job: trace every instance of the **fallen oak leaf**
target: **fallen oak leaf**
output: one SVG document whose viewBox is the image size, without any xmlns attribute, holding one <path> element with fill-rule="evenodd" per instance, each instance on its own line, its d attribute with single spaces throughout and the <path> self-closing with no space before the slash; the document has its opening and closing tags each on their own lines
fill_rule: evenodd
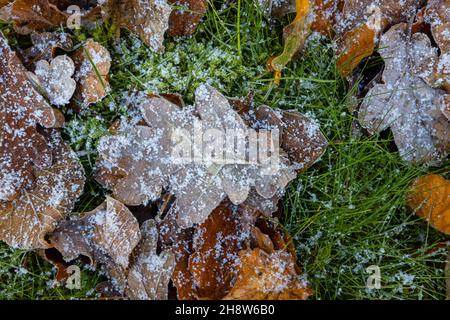
<svg viewBox="0 0 450 320">
<path fill-rule="evenodd" d="M 207 217 L 222 201 L 227 195 L 233 203 L 238 204 L 244 202 L 253 185 L 264 198 L 271 197 L 276 193 L 282 193 L 287 183 L 295 177 L 294 170 L 290 168 L 288 159 L 283 156 L 277 172 L 265 175 L 266 163 L 242 163 L 217 161 L 209 152 L 192 162 L 192 154 L 184 154 L 183 144 L 172 140 L 174 131 L 184 139 L 192 135 L 195 124 L 199 124 L 199 128 L 219 130 L 221 134 L 228 130 L 235 130 L 244 137 L 241 141 L 245 141 L 245 135 L 248 129 L 244 122 L 232 108 L 226 98 L 211 86 L 201 85 L 196 92 L 195 112 L 191 106 L 181 109 L 163 98 L 149 97 L 141 106 L 142 115 L 148 126 L 142 126 L 123 128 L 126 133 L 102 138 L 99 145 L 100 158 L 97 164 L 98 172 L 97 180 L 105 186 L 112 189 L 114 197 L 129 205 L 137 205 L 158 199 L 163 187 L 175 196 L 176 200 L 170 210 L 175 212 L 180 227 L 185 228 L 204 221 Z M 204 143 L 208 146 L 209 140 L 205 139 Z M 233 140 L 230 147 L 235 148 Z M 188 162 L 179 161 L 187 158 Z M 267 145 L 261 149 L 267 150 Z M 202 152 L 202 149 L 194 152 Z M 197 113 L 201 120 L 196 117 Z"/>
<path fill-rule="evenodd" d="M 81 102 L 81 107 L 85 107 L 99 101 L 105 97 L 110 88 L 108 81 L 108 76 L 111 65 L 111 57 L 107 49 L 105 48 L 99 43 L 90 38 L 86 41 L 84 45 L 75 52 L 72 56 L 76 69 L 74 77 L 78 84 L 75 94 L 75 99 Z"/>
<path fill-rule="evenodd" d="M 169 27 L 169 19 L 172 9 L 166 0 L 132 0 L 128 1 L 110 0 L 106 0 L 101 3 L 102 12 L 104 19 L 112 19 L 113 23 L 120 28 L 125 28 L 136 34 L 155 52 L 162 52 L 164 48 L 163 44 L 164 34 Z"/>
<path fill-rule="evenodd" d="M 12 5 L 11 12 L 11 19 L 14 23 L 15 31 L 21 34 L 28 34 L 34 31 L 52 29 L 65 24 L 67 20 L 68 15 L 60 11 L 55 4 L 48 0 L 15 0 Z"/>
<path fill-rule="evenodd" d="M 48 167 L 35 166 L 32 173 L 35 180 L 32 188 L 23 189 L 20 194 L 11 201 L 0 201 L 0 239 L 6 242 L 11 246 L 25 249 L 48 248 L 49 244 L 44 238 L 47 234 L 55 229 L 59 221 L 72 209 L 75 202 L 82 192 L 85 180 L 83 167 L 79 164 L 78 160 L 71 150 L 63 141 L 59 133 L 55 130 L 48 130 L 41 133 L 45 138 L 50 149 L 52 162 Z"/>
<path fill-rule="evenodd" d="M 188 270 L 192 276 L 195 294 L 198 299 L 221 299 L 229 292 L 237 272 L 237 263 L 239 259 L 239 251 L 243 248 L 243 244 L 249 236 L 249 231 L 241 224 L 240 220 L 239 213 L 228 204 L 220 204 L 209 216 L 203 223 L 196 228 L 193 237 L 193 253 L 189 256 Z"/>
<path fill-rule="evenodd" d="M 423 20 L 429 24 L 433 38 L 437 45 L 440 52 L 438 57 L 436 52 L 434 59 L 424 61 L 424 65 L 420 66 L 420 70 L 427 70 L 422 78 L 431 86 L 444 88 L 450 94 L 450 36 L 449 32 L 450 28 L 450 13 L 448 9 L 450 6 L 450 0 L 429 0 L 425 10 Z M 433 63 L 432 67 L 429 63 Z"/>
<path fill-rule="evenodd" d="M 181 9 L 176 9 L 171 12 L 169 19 L 169 26 L 167 31 L 168 35 L 173 36 L 188 36 L 192 35 L 195 31 L 202 18 L 206 12 L 207 8 L 207 0 L 168 0 L 169 4 L 184 7 Z"/>
<path fill-rule="evenodd" d="M 36 63 L 35 70 L 33 75 L 38 86 L 43 89 L 51 104 L 59 106 L 68 104 L 76 89 L 76 81 L 72 77 L 75 71 L 75 66 L 71 58 L 65 55 L 55 57 L 49 64 L 46 60 L 41 60 Z"/>
<path fill-rule="evenodd" d="M 415 72 L 416 62 L 425 55 L 423 41 L 426 36 L 419 33 L 411 35 L 406 24 L 397 24 L 382 36 L 380 46 L 384 48 L 380 53 L 385 62 L 385 67 L 382 78 L 384 83 L 375 85 L 368 93 L 362 102 L 359 114 L 359 122 L 371 133 L 379 132 L 390 127 L 394 135 L 395 142 L 403 159 L 413 162 L 438 162 L 447 152 L 449 135 L 450 137 L 448 125 L 442 129 L 448 134 L 437 134 L 435 126 L 437 122 L 436 117 L 444 117 L 441 111 L 442 106 L 436 104 L 443 102 L 444 91 L 429 87 Z M 428 51 L 433 49 L 428 45 Z"/>
<path fill-rule="evenodd" d="M 66 51 L 70 51 L 73 46 L 73 42 L 71 37 L 69 34 L 62 32 L 41 32 L 43 33 L 32 32 L 30 36 L 33 45 L 31 47 L 20 52 L 22 59 L 24 65 L 29 69 L 34 70 L 35 64 L 37 61 L 44 60 L 50 62 L 55 56 L 57 48 Z"/>
<path fill-rule="evenodd" d="M 237 280 L 230 292 L 223 299 L 228 300 L 304 300 L 308 298 L 311 293 L 311 291 L 301 279 L 295 267 L 295 261 L 292 255 L 282 250 L 279 250 L 269 254 L 258 248 L 251 250 L 244 250 L 240 252 L 240 262 Z"/>
<path fill-rule="evenodd" d="M 65 261 L 69 262 L 82 255 L 90 259 L 91 264 L 95 265 L 98 263 L 104 266 L 108 275 L 116 288 L 121 292 L 125 289 L 126 279 L 126 271 L 129 266 L 129 258 L 133 250 L 137 245 L 141 237 L 141 233 L 139 227 L 138 222 L 126 206 L 111 197 L 107 197 L 105 201 L 98 207 L 92 211 L 85 213 L 80 219 L 65 221 L 61 222 L 58 226 L 49 236 L 49 243 L 62 254 Z"/>
<path fill-rule="evenodd" d="M 168 285 L 175 267 L 175 255 L 170 251 L 164 251 L 158 254 L 157 252 L 158 242 L 158 229 L 155 220 L 146 220 L 141 227 L 142 238 L 133 253 L 133 257 L 130 266 L 127 277 L 127 284 L 124 292 L 126 297 L 130 299 L 149 300 L 168 300 Z"/>
<path fill-rule="evenodd" d="M 2 58 L 0 62 L 0 124 L 1 128 L 0 135 L 0 154 L 2 160 L 0 164 L 0 201 L 7 201 L 12 200 L 19 194 L 21 190 L 31 188 L 33 183 L 33 168 L 36 166 L 40 168 L 50 167 L 52 163 L 51 151 L 46 140 L 37 130 L 38 125 L 49 128 L 60 125 L 62 115 L 50 107 L 45 100 L 33 87 L 27 76 L 27 72 L 16 55 L 10 48 L 5 38 L 0 32 L 0 51 Z"/>
<path fill-rule="evenodd" d="M 415 210 L 417 215 L 424 218 L 436 229 L 446 234 L 450 234 L 450 181 L 436 174 L 430 174 L 419 178 L 414 182 L 411 190 L 408 195 L 408 205 L 411 209 Z"/>
</svg>

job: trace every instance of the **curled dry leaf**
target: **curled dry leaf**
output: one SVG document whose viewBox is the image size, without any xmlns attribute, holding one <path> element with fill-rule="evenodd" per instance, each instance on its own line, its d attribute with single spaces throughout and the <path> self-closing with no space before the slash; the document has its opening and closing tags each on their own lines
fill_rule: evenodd
<svg viewBox="0 0 450 320">
<path fill-rule="evenodd" d="M 71 58 L 65 55 L 55 57 L 49 64 L 46 60 L 41 60 L 36 63 L 34 74 L 39 86 L 43 89 L 51 104 L 60 106 L 68 104 L 76 89 L 76 82 L 72 77 L 75 71 L 75 67 Z"/>
<path fill-rule="evenodd" d="M 82 107 L 98 102 L 106 96 L 109 89 L 108 76 L 111 65 L 111 58 L 107 49 L 97 42 L 92 39 L 88 39 L 85 44 L 72 55 L 72 58 L 75 64 L 76 69 L 74 78 L 78 83 L 74 98 L 81 102 Z"/>
<path fill-rule="evenodd" d="M 436 174 L 431 174 L 418 178 L 414 183 L 411 191 L 408 197 L 408 204 L 413 210 L 417 210 L 416 214 L 424 218 L 435 228 L 443 233 L 450 234 L 450 181 Z"/>
<path fill-rule="evenodd" d="M 127 284 L 124 295 L 131 299 L 148 300 L 164 300 L 168 299 L 168 285 L 175 266 L 175 255 L 169 251 L 164 251 L 158 254 L 157 252 L 158 236 L 158 229 L 154 220 L 146 220 L 141 227 L 141 231 L 142 237 L 138 245 L 133 253 L 133 257 L 127 278 Z"/>
<path fill-rule="evenodd" d="M 295 177 L 295 169 L 285 156 L 279 164 L 279 170 L 273 173 L 265 171 L 269 163 L 252 161 L 244 162 L 235 155 L 236 138 L 239 143 L 245 143 L 249 129 L 243 120 L 232 108 L 227 99 L 215 89 L 206 85 L 201 85 L 196 92 L 195 108 L 187 107 L 182 109 L 162 98 L 150 97 L 141 106 L 142 114 L 148 126 L 140 126 L 122 129 L 129 134 L 121 134 L 103 138 L 99 143 L 98 181 L 112 190 L 115 197 L 128 205 L 137 205 L 160 198 L 162 188 L 165 188 L 177 198 L 171 209 L 177 216 L 179 226 L 185 228 L 204 221 L 226 196 L 236 205 L 244 202 L 253 186 L 263 198 L 270 198 L 278 193 L 282 193 L 287 183 Z M 274 137 L 264 145 L 260 144 L 261 152 L 278 152 Z M 224 134 L 234 136 L 230 143 L 225 141 Z M 226 151 L 233 156 L 226 159 L 222 157 Z M 214 132 L 217 136 L 203 134 Z M 261 140 L 268 139 L 265 135 Z M 197 112 L 201 120 L 196 117 Z"/>
<path fill-rule="evenodd" d="M 169 19 L 172 9 L 166 0 L 132 0 L 128 1 L 110 0 L 104 0 L 101 5 L 103 14 L 105 19 L 111 18 L 114 24 L 121 28 L 125 28 L 136 34 L 155 52 L 160 52 L 164 50 L 163 42 L 164 38 L 164 34 L 169 27 Z"/>
<path fill-rule="evenodd" d="M 245 250 L 240 252 L 240 262 L 237 280 L 230 292 L 223 298 L 231 300 L 292 300 L 296 299 L 305 300 L 312 292 L 301 279 L 297 271 L 294 257 L 289 253 L 282 250 L 278 250 L 270 254 L 258 248 L 251 250 Z"/>
<path fill-rule="evenodd" d="M 406 24 L 397 24 L 382 36 L 380 46 L 384 48 L 380 53 L 385 62 L 385 67 L 382 78 L 384 83 L 375 85 L 363 100 L 359 114 L 360 123 L 372 133 L 381 131 L 390 127 L 394 135 L 395 142 L 403 159 L 413 162 L 438 162 L 448 151 L 448 141 L 450 136 L 448 122 L 445 126 L 446 119 L 440 120 L 444 115 L 441 110 L 442 106 L 438 104 L 444 101 L 444 91 L 432 88 L 425 83 L 415 72 L 416 65 L 425 57 L 428 51 L 432 50 L 429 40 L 424 34 L 418 33 L 411 35 Z M 444 125 L 439 127 L 435 125 L 444 121 Z"/>
<path fill-rule="evenodd" d="M 268 63 L 269 70 L 273 71 L 275 75 L 275 83 L 279 85 L 281 78 L 281 72 L 284 68 L 303 48 L 306 40 L 310 33 L 310 26 L 311 22 L 308 18 L 309 8 L 309 0 L 296 0 L 296 16 L 292 23 L 291 23 L 283 29 L 284 48 L 282 53 L 278 56 L 271 58 Z"/>
<path fill-rule="evenodd" d="M 171 36 L 187 36 L 192 35 L 195 31 L 202 18 L 206 12 L 207 8 L 207 0 L 169 0 L 168 2 L 172 5 L 180 6 L 184 9 L 173 10 L 170 16 L 169 21 L 169 27 L 167 32 Z"/>
<path fill-rule="evenodd" d="M 34 69 L 36 61 L 44 60 L 50 62 L 55 56 L 57 48 L 66 51 L 72 50 L 73 44 L 72 37 L 68 34 L 63 32 L 48 32 L 38 33 L 34 32 L 30 35 L 33 46 L 21 52 L 22 59 L 25 66 L 29 69 L 35 70 Z"/>
<path fill-rule="evenodd" d="M 22 190 L 20 194 L 10 201 L 0 201 L 0 240 L 7 242 L 10 246 L 28 249 L 45 248 L 49 246 L 44 237 L 48 233 L 54 230 L 58 222 L 63 219 L 65 214 L 71 211 L 76 200 L 82 192 L 84 184 L 84 170 L 71 150 L 63 141 L 59 133 L 55 130 L 40 131 L 41 136 L 51 152 L 50 162 L 49 166 L 40 167 L 39 165 L 34 166 L 32 172 L 35 180 L 33 186 Z"/>
<path fill-rule="evenodd" d="M 105 266 L 108 275 L 119 290 L 123 291 L 126 277 L 126 271 L 129 265 L 129 257 L 141 238 L 138 222 L 126 206 L 112 198 L 108 197 L 98 208 L 84 214 L 80 219 L 65 221 L 61 222 L 55 230 L 49 236 L 50 244 L 60 252 L 63 256 L 65 261 L 69 262 L 81 255 L 88 257 L 92 264 L 100 263 Z"/>
<path fill-rule="evenodd" d="M 0 34 L 0 54 L 2 58 L 0 62 L 0 124 L 1 128 L 0 135 L 0 154 L 2 160 L 0 164 L 0 201 L 11 201 L 19 194 L 21 189 L 31 189 L 34 179 L 33 172 L 36 166 L 42 169 L 52 167 L 52 154 L 46 140 L 37 130 L 38 125 L 49 128 L 59 125 L 60 119 L 59 114 L 50 107 L 45 100 L 33 87 L 27 76 L 27 72 L 14 52 L 10 49 L 5 38 Z"/>
</svg>

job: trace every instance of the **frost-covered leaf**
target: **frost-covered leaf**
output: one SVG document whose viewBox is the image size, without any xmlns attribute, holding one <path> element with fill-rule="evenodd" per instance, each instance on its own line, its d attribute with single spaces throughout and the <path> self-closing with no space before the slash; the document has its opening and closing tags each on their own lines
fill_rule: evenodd
<svg viewBox="0 0 450 320">
<path fill-rule="evenodd" d="M 195 31 L 202 18 L 206 12 L 207 8 L 207 0 L 168 0 L 169 4 L 181 7 L 183 9 L 173 10 L 169 19 L 169 27 L 167 32 L 171 36 L 187 36 L 192 35 Z"/>
<path fill-rule="evenodd" d="M 106 96 L 109 89 L 108 76 L 111 65 L 111 58 L 108 50 L 99 43 L 92 39 L 88 39 L 83 46 L 76 51 L 72 56 L 76 69 L 74 77 L 78 84 L 75 94 L 75 99 L 81 102 L 81 106 L 86 106 L 98 102 Z"/>
<path fill-rule="evenodd" d="M 419 68 L 425 81 L 431 86 L 436 87 L 443 87 L 450 94 L 450 0 L 429 0 L 424 15 L 424 21 L 430 25 L 433 38 L 439 49 L 440 54 L 438 55 L 437 50 L 428 54 L 428 59 L 423 59 Z"/>
<path fill-rule="evenodd" d="M 141 227 L 141 231 L 142 237 L 138 245 L 133 253 L 133 257 L 127 278 L 127 285 L 125 291 L 125 296 L 131 299 L 148 300 L 168 300 L 168 285 L 175 266 L 175 257 L 173 253 L 169 251 L 164 251 L 158 254 L 157 252 L 158 236 L 158 229 L 154 220 L 146 220 Z"/>
<path fill-rule="evenodd" d="M 435 124 L 440 123 L 439 118 L 444 117 L 439 104 L 444 102 L 444 91 L 432 88 L 425 83 L 419 75 L 415 74 L 416 65 L 425 55 L 427 50 L 432 50 L 431 46 L 424 46 L 424 40 L 428 39 L 424 34 L 418 33 L 411 35 L 406 24 L 397 24 L 382 36 L 380 45 L 383 49 L 380 53 L 385 62 L 385 68 L 383 74 L 383 83 L 374 86 L 363 100 L 359 114 L 360 123 L 372 133 L 381 131 L 390 127 L 401 156 L 407 161 L 418 162 L 437 162 L 446 154 L 450 135 L 448 125 L 443 127 L 444 132 L 438 132 Z"/>
<path fill-rule="evenodd" d="M 111 0 L 104 0 L 101 5 L 104 18 L 111 18 L 117 27 L 125 28 L 136 34 L 155 52 L 160 52 L 164 50 L 163 42 L 164 38 L 164 34 L 169 27 L 169 19 L 172 9 L 166 0 L 131 0 L 127 1 Z"/>
<path fill-rule="evenodd" d="M 417 215 L 424 218 L 436 229 L 446 234 L 450 234 L 450 181 L 436 174 L 430 174 L 419 178 L 414 182 L 411 190 L 408 196 L 408 205 L 415 211 Z"/>
<path fill-rule="evenodd" d="M 223 299 L 236 300 L 298 300 L 296 299 L 305 300 L 312 292 L 301 279 L 295 267 L 295 258 L 289 253 L 282 250 L 278 250 L 270 254 L 258 248 L 251 250 L 245 250 L 240 252 L 240 262 L 237 280 L 230 292 Z"/>
<path fill-rule="evenodd" d="M 21 189 L 27 190 L 33 186 L 34 177 L 33 172 L 36 167 L 42 168 L 49 168 L 52 164 L 52 155 L 46 140 L 37 130 L 38 125 L 49 128 L 60 124 L 59 116 L 33 87 L 27 76 L 27 72 L 16 55 L 10 48 L 5 38 L 0 34 L 0 85 L 0 155 L 2 160 L 0 164 L 0 201 L 12 200 L 20 193 Z"/>
<path fill-rule="evenodd" d="M 124 133 L 102 138 L 99 145 L 98 181 L 112 190 L 114 197 L 129 205 L 137 205 L 160 198 L 162 189 L 166 189 L 175 196 L 176 200 L 171 209 L 178 217 L 178 222 L 181 227 L 188 227 L 204 221 L 226 196 L 235 204 L 244 203 L 253 186 L 265 198 L 270 198 L 277 193 L 282 193 L 287 183 L 295 177 L 294 169 L 307 163 L 295 163 L 293 167 L 285 156 L 281 156 L 277 172 L 268 172 L 269 162 L 243 161 L 235 156 L 234 149 L 240 143 L 245 143 L 249 128 L 241 117 L 231 107 L 227 99 L 216 90 L 208 85 L 201 85 L 196 92 L 195 107 L 186 107 L 182 109 L 162 98 L 150 96 L 140 107 L 147 125 L 121 129 Z M 261 153 L 270 151 L 276 154 L 277 149 L 274 136 L 265 145 L 259 144 Z M 320 137 L 324 139 L 317 126 L 309 128 L 312 134 L 309 138 Z M 305 145 L 307 154 L 310 142 L 305 140 L 299 142 Z M 229 159 L 221 158 L 222 152 L 232 154 Z M 234 138 L 225 144 L 225 135 Z M 218 133 L 210 137 L 202 133 Z M 198 138 L 203 139 L 203 145 L 198 143 Z M 318 155 L 324 152 L 322 148 Z M 311 158 L 318 159 L 311 154 Z M 263 129 L 273 128 L 269 126 Z"/>
<path fill-rule="evenodd" d="M 53 1 L 47 0 L 15 0 L 12 5 L 11 12 L 11 19 L 14 23 L 15 30 L 20 33 L 24 34 L 28 34 L 34 31 L 39 31 L 56 28 L 60 26 L 65 26 L 65 24 L 69 15 L 61 11 Z"/>
<path fill-rule="evenodd" d="M 38 33 L 34 32 L 30 35 L 33 46 L 21 52 L 21 56 L 23 57 L 23 64 L 29 68 L 34 69 L 35 64 L 37 61 L 44 60 L 50 62 L 55 56 L 57 48 L 66 51 L 72 50 L 73 44 L 72 37 L 68 34 L 63 32 L 46 32 Z"/>
<path fill-rule="evenodd" d="M 242 249 L 243 242 L 249 237 L 249 230 L 245 230 L 240 221 L 239 213 L 235 211 L 229 206 L 222 204 L 212 212 L 208 219 L 196 228 L 193 238 L 193 253 L 190 255 L 188 269 L 192 276 L 194 289 L 196 297 L 206 299 L 219 299 L 225 296 L 230 290 L 237 271 L 236 269 L 239 258 L 239 250 Z"/>
<path fill-rule="evenodd" d="M 86 213 L 79 219 L 65 221 L 61 222 L 49 237 L 50 244 L 60 252 L 63 256 L 65 261 L 69 262 L 81 255 L 88 257 L 92 264 L 102 264 L 105 268 L 108 275 L 114 284 L 119 290 L 123 291 L 126 277 L 126 271 L 129 266 L 129 259 L 132 252 L 138 243 L 141 237 L 141 233 L 139 227 L 138 222 L 126 206 L 113 198 L 107 197 L 105 201 L 98 207 L 92 211 Z"/>
<path fill-rule="evenodd" d="M 39 86 L 43 89 L 51 104 L 60 106 L 68 104 L 76 89 L 76 82 L 72 77 L 75 71 L 75 67 L 71 58 L 65 55 L 55 57 L 49 64 L 46 60 L 41 60 L 36 63 L 34 74 Z"/>
<path fill-rule="evenodd" d="M 54 230 L 58 222 L 63 219 L 65 214 L 71 211 L 76 200 L 83 190 L 84 182 L 84 171 L 78 160 L 56 131 L 48 129 L 44 131 L 40 131 L 41 135 L 49 149 L 51 162 L 46 166 L 35 165 L 31 170 L 35 180 L 31 187 L 22 189 L 20 194 L 10 201 L 0 201 L 0 239 L 6 242 L 11 246 L 27 249 L 45 248 L 49 246 L 44 237 L 48 233 Z"/>
</svg>

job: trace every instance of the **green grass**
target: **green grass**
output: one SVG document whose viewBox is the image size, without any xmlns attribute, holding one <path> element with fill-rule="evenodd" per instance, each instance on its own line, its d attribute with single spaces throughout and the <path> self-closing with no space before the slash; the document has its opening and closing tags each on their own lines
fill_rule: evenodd
<svg viewBox="0 0 450 320">
<path fill-rule="evenodd" d="M 272 75 L 264 69 L 269 56 L 282 52 L 282 28 L 292 16 L 271 26 L 251 2 L 242 0 L 222 8 L 221 0 L 210 6 L 204 20 L 193 37 L 185 39 L 166 39 L 166 52 L 162 55 L 153 53 L 131 34 L 123 31 L 121 40 L 117 44 L 113 36 L 115 30 L 106 24 L 92 29 L 77 32 L 78 43 L 91 36 L 109 49 L 113 58 L 110 80 L 112 91 L 103 101 L 75 116 L 70 116 L 64 132 L 66 138 L 80 155 L 88 175 L 85 193 L 77 204 L 76 211 L 91 210 L 104 200 L 105 191 L 92 179 L 96 144 L 113 121 L 129 115 L 129 104 L 135 99 L 139 99 L 139 91 L 156 92 L 178 92 L 188 104 L 193 101 L 195 90 L 200 83 L 208 81 L 230 97 L 246 96 L 251 90 L 255 95 L 255 103 L 286 109 L 295 109 L 317 119 L 330 144 L 321 160 L 300 175 L 289 187 L 283 202 L 284 214 L 281 222 L 294 238 L 301 266 L 314 291 L 312 299 L 445 299 L 444 263 L 446 256 L 444 237 L 415 216 L 405 205 L 405 195 L 413 179 L 427 172 L 437 172 L 448 175 L 449 162 L 438 168 L 412 166 L 403 162 L 395 149 L 391 134 L 387 132 L 379 136 L 352 137 L 352 123 L 355 119 L 346 106 L 351 88 L 337 73 L 331 44 L 325 39 L 312 40 L 297 61 L 290 64 L 283 74 L 282 85 L 273 86 Z M 84 269 L 82 290 L 71 291 L 62 287 L 52 288 L 48 285 L 54 277 L 54 270 L 34 254 L 10 249 L 5 245 L 0 245 L 0 298 L 44 299 L 93 297 L 93 287 L 103 278 L 94 272 Z M 368 275 L 364 270 L 371 265 L 377 265 L 381 268 L 382 288 L 369 290 L 365 286 Z M 26 44 L 27 39 L 15 37 L 8 25 L 0 25 L 15 46 Z"/>
</svg>

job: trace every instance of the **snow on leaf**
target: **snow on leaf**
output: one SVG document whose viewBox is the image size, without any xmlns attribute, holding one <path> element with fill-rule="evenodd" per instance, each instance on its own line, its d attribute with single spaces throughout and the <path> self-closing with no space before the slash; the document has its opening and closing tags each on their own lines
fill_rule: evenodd
<svg viewBox="0 0 450 320">
<path fill-rule="evenodd" d="M 75 71 L 75 67 L 71 58 L 65 55 L 55 57 L 49 64 L 46 60 L 37 61 L 34 73 L 39 85 L 43 89 L 51 104 L 60 106 L 63 105 L 68 104 L 76 88 L 76 82 L 72 77 Z"/>
<path fill-rule="evenodd" d="M 430 174 L 419 178 L 414 182 L 411 190 L 408 196 L 408 203 L 409 207 L 416 211 L 417 215 L 424 218 L 436 229 L 446 234 L 450 234 L 450 181 L 436 174 Z"/>
<path fill-rule="evenodd" d="M 54 230 L 59 220 L 63 219 L 65 214 L 71 211 L 76 200 L 83 190 L 84 182 L 84 171 L 77 159 L 56 130 L 46 129 L 40 132 L 51 153 L 51 163 L 47 166 L 36 165 L 31 169 L 35 180 L 32 187 L 23 189 L 20 194 L 10 201 L 0 201 L 0 239 L 6 242 L 11 246 L 27 249 L 45 248 L 49 246 L 43 237 L 48 233 Z"/>
<path fill-rule="evenodd" d="M 73 42 L 70 35 L 66 33 L 62 32 L 44 32 L 40 33 L 34 32 L 30 35 L 33 46 L 21 52 L 21 56 L 23 57 L 23 62 L 26 67 L 34 70 L 34 66 L 37 61 L 44 60 L 50 62 L 54 58 L 56 53 L 56 49 L 60 49 L 66 51 L 71 50 L 73 46 Z"/>
<path fill-rule="evenodd" d="M 97 42 L 92 39 L 88 39 L 83 46 L 76 51 L 72 56 L 76 69 L 74 77 L 78 84 L 75 94 L 75 99 L 81 102 L 82 107 L 98 102 L 106 96 L 109 89 L 108 76 L 111 65 L 111 58 L 107 49 Z"/>
<path fill-rule="evenodd" d="M 121 291 L 123 291 L 126 279 L 126 271 L 129 266 L 129 259 L 132 252 L 138 243 L 141 237 L 138 222 L 126 206 L 113 198 L 107 197 L 105 201 L 98 207 L 92 211 L 85 213 L 80 219 L 65 221 L 61 222 L 55 230 L 49 236 L 50 244 L 59 251 L 67 262 L 75 259 L 80 255 L 86 256 L 90 259 L 92 264 L 101 263 L 106 269 L 106 271 L 116 287 Z"/>
<path fill-rule="evenodd" d="M 195 106 L 181 109 L 163 98 L 149 97 L 140 107 L 147 126 L 138 126 L 130 128 L 123 128 L 124 133 L 102 138 L 99 144 L 98 181 L 113 191 L 113 196 L 128 205 L 137 205 L 155 200 L 160 197 L 162 189 L 166 189 L 175 196 L 176 200 L 171 209 L 177 215 L 179 227 L 189 227 L 196 223 L 202 223 L 227 195 L 234 204 L 244 203 L 253 186 L 265 198 L 270 198 L 277 193 L 282 193 L 287 183 L 295 177 L 294 170 L 298 164 L 294 164 L 294 168 L 290 168 L 290 163 L 285 156 L 279 164 L 279 171 L 269 175 L 266 170 L 268 163 L 244 162 L 235 162 L 233 157 L 231 163 L 218 161 L 213 155 L 209 147 L 218 141 L 219 136 L 229 135 L 231 129 L 235 134 L 231 143 L 224 143 L 225 137 L 219 145 L 234 156 L 234 149 L 237 143 L 245 142 L 249 128 L 240 116 L 232 108 L 227 99 L 215 89 L 207 85 L 201 85 L 196 92 Z M 308 139 L 323 138 L 317 125 L 307 127 L 312 133 L 299 143 L 306 146 L 306 153 L 310 152 Z M 172 136 L 174 132 L 182 133 L 181 140 L 186 139 L 193 143 L 188 145 L 189 154 L 179 154 L 176 146 L 185 146 Z M 216 141 L 201 134 L 195 138 L 199 128 L 202 134 L 210 129 L 218 133 Z M 309 156 L 315 160 L 320 156 L 327 141 L 321 144 L 321 152 L 308 155 L 308 166 L 310 161 Z M 265 145 L 260 145 L 262 151 L 273 150 L 273 139 Z M 203 144 L 196 143 L 194 139 L 203 138 Z M 220 154 L 223 148 L 219 148 L 216 153 Z M 302 133 L 300 129 L 293 134 Z"/>
<path fill-rule="evenodd" d="M 158 254 L 157 252 L 158 234 L 158 229 L 154 220 L 146 220 L 141 227 L 142 237 L 138 245 L 133 253 L 133 257 L 127 278 L 127 286 L 125 290 L 125 296 L 131 299 L 148 300 L 168 300 L 168 285 L 175 266 L 175 257 L 173 253 L 169 251 L 164 251 Z"/>
<path fill-rule="evenodd" d="M 155 52 L 160 52 L 164 50 L 163 42 L 164 38 L 164 34 L 169 27 L 169 19 L 172 9 L 166 0 L 132 0 L 128 1 L 106 0 L 101 2 L 102 11 L 105 19 L 110 18 L 118 27 L 125 28 L 136 34 Z"/>
<path fill-rule="evenodd" d="M 429 0 L 424 15 L 424 21 L 428 23 L 431 27 L 431 31 L 434 40 L 439 48 L 440 53 L 437 57 L 437 51 L 432 59 L 428 60 L 423 60 L 424 63 L 420 66 L 420 70 L 427 70 L 423 78 L 430 86 L 437 87 L 443 87 L 450 94 L 450 8 L 450 0 Z"/>
<path fill-rule="evenodd" d="M 0 167 L 0 201 L 13 200 L 19 193 L 22 188 L 27 189 L 31 188 L 33 183 L 33 171 L 35 167 L 43 168 L 52 166 L 52 155 L 46 140 L 37 130 L 38 125 L 45 127 L 53 127 L 59 124 L 59 117 L 40 94 L 35 91 L 27 76 L 27 72 L 14 52 L 10 49 L 5 38 L 0 33 L 0 51 L 2 58 L 0 62 L 0 154 L 1 158 Z"/>
<path fill-rule="evenodd" d="M 15 30 L 19 33 L 24 34 L 28 34 L 34 31 L 40 31 L 48 29 L 53 29 L 66 23 L 68 15 L 60 10 L 57 5 L 48 0 L 14 0 L 11 10 L 11 19 L 14 23 Z"/>
<path fill-rule="evenodd" d="M 363 100 L 359 114 L 360 123 L 372 133 L 379 132 L 390 127 L 394 135 L 395 142 L 403 159 L 413 162 L 438 162 L 448 151 L 449 128 L 448 123 L 441 129 L 445 132 L 437 133 L 436 124 L 443 115 L 440 104 L 445 92 L 428 86 L 415 72 L 415 65 L 426 53 L 425 49 L 432 51 L 432 47 L 423 47 L 423 39 L 425 35 L 418 33 L 411 35 L 406 24 L 397 24 L 382 36 L 380 45 L 383 49 L 380 53 L 385 62 L 385 68 L 383 74 L 383 83 L 374 86 Z"/>
<path fill-rule="evenodd" d="M 300 278 L 295 266 L 295 259 L 293 255 L 283 250 L 278 250 L 272 253 L 268 253 L 258 248 L 251 250 L 244 250 L 240 252 L 240 264 L 238 268 L 238 276 L 236 282 L 231 290 L 223 299 L 228 300 L 303 300 L 307 299 L 312 292 Z"/>
<path fill-rule="evenodd" d="M 184 9 L 173 10 L 170 16 L 169 21 L 169 27 L 167 33 L 171 36 L 188 36 L 192 35 L 195 31 L 203 16 L 206 12 L 207 8 L 207 0 L 168 0 L 169 4 L 180 6 Z"/>
<path fill-rule="evenodd" d="M 189 258 L 188 270 L 192 276 L 195 293 L 196 297 L 203 299 L 220 299 L 231 289 L 232 281 L 235 277 L 239 250 L 242 249 L 243 242 L 249 237 L 248 233 L 241 223 L 237 212 L 232 209 L 229 205 L 223 204 L 215 209 L 208 218 L 208 219 L 196 228 L 193 238 L 193 252 Z"/>
</svg>

